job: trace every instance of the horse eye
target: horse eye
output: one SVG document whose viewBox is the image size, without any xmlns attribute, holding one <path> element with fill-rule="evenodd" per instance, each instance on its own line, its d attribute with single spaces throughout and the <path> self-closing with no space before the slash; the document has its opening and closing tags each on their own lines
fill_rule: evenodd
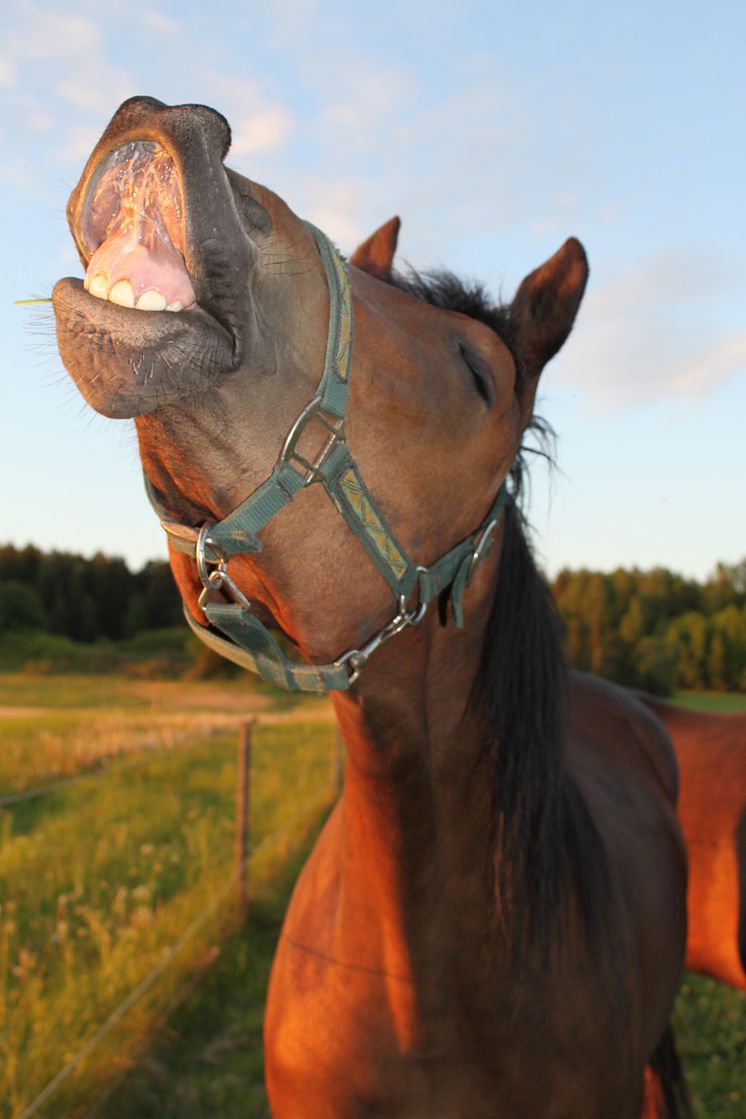
<svg viewBox="0 0 746 1119">
<path fill-rule="evenodd" d="M 471 375 L 475 388 L 488 407 L 492 405 L 493 401 L 492 381 L 482 358 L 469 349 L 463 342 L 458 341 L 457 346 L 458 353 Z"/>
</svg>

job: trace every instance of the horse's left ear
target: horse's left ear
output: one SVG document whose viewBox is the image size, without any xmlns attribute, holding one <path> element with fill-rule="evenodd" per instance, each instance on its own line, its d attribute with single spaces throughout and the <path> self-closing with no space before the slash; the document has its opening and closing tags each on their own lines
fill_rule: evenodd
<svg viewBox="0 0 746 1119">
<path fill-rule="evenodd" d="M 401 223 L 399 217 L 395 216 L 379 228 L 364 242 L 357 248 L 350 258 L 350 263 L 358 268 L 384 280 L 388 280 L 391 275 L 393 260 L 397 248 L 398 238 Z"/>
<path fill-rule="evenodd" d="M 569 238 L 557 253 L 523 280 L 510 307 L 510 316 L 516 353 L 526 382 L 523 387 L 532 400 L 539 374 L 545 365 L 559 350 L 570 334 L 585 288 L 589 272 L 587 258 L 583 247 L 577 239 Z"/>
</svg>

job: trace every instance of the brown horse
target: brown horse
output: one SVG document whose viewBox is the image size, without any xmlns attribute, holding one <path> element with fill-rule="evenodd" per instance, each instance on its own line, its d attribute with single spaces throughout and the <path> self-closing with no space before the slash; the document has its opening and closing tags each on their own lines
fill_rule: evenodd
<svg viewBox="0 0 746 1119">
<path fill-rule="evenodd" d="M 499 308 L 449 275 L 400 281 L 390 273 L 398 222 L 382 227 L 345 266 L 324 236 L 300 220 L 277 195 L 223 167 L 231 136 L 225 119 L 208 109 L 136 98 L 122 105 L 100 140 L 69 203 L 69 217 L 87 280 L 60 280 L 53 294 L 63 361 L 91 405 L 108 416 L 135 416 L 144 470 L 169 536 L 173 569 L 192 625 L 221 649 L 291 687 L 332 690 L 348 754 L 343 793 L 298 881 L 276 954 L 266 1010 L 266 1072 L 272 1112 L 279 1119 L 379 1116 L 437 1119 L 639 1119 L 641 1114 L 678 1115 L 668 1020 L 684 957 L 686 858 L 675 810 L 676 774 L 668 736 L 642 703 L 601 680 L 566 674 L 551 605 L 528 548 L 519 507 L 522 437 L 531 423 L 538 375 L 571 330 L 587 277 L 586 255 L 575 239 L 524 280 L 511 304 Z M 290 664 L 288 647 L 307 658 L 306 668 Z M 270 622 L 285 635 L 279 645 L 268 631 Z"/>
<path fill-rule="evenodd" d="M 746 714 L 690 711 L 646 695 L 641 697 L 663 723 L 672 737 L 680 773 L 679 815 L 689 856 L 688 929 L 685 967 L 709 975 L 736 988 L 746 990 Z"/>
</svg>

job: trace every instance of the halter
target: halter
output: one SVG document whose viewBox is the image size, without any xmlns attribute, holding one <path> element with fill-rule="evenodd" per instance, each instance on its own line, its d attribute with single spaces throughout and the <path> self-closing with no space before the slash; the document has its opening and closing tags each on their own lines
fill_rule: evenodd
<svg viewBox="0 0 746 1119">
<path fill-rule="evenodd" d="M 488 555 L 507 494 L 504 483 L 480 528 L 427 568 L 408 558 L 367 488 L 347 447 L 345 428 L 353 323 L 350 287 L 346 264 L 326 236 L 309 223 L 305 223 L 314 237 L 325 269 L 330 295 L 330 317 L 324 369 L 316 393 L 292 425 L 271 475 L 222 521 L 205 523 L 198 530 L 170 518 L 147 478 L 145 488 L 174 549 L 194 558 L 203 587 L 198 603 L 213 629 L 198 624 L 185 607 L 186 621 L 201 640 L 224 657 L 260 675 L 266 681 L 289 690 L 320 692 L 349 690 L 374 650 L 403 630 L 420 622 L 433 599 L 449 586 L 455 625 L 463 627 L 462 596 L 480 562 Z M 231 555 L 261 552 L 260 530 L 304 488 L 320 483 L 394 593 L 396 612 L 392 620 L 360 647 L 343 652 L 334 662 L 319 665 L 298 663 L 288 658 L 270 631 L 251 612 L 251 604 L 229 574 L 226 566 Z M 311 424 L 318 424 L 324 433 L 324 444 L 312 460 L 305 457 L 297 450 L 301 436 Z"/>
</svg>

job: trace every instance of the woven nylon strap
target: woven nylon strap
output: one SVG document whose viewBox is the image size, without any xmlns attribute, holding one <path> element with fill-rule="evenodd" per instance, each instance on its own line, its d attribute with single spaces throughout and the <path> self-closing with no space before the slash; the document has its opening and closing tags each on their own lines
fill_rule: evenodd
<svg viewBox="0 0 746 1119">
<path fill-rule="evenodd" d="M 224 636 L 197 624 L 186 609 L 184 613 L 191 628 L 206 644 L 228 659 L 259 674 L 265 680 L 290 690 L 321 692 L 348 689 L 372 651 L 384 640 L 419 620 L 430 602 L 449 586 L 455 623 L 463 626 L 462 595 L 477 564 L 487 556 L 506 496 L 504 485 L 479 530 L 427 568 L 412 562 L 398 542 L 364 482 L 348 450 L 344 426 L 349 380 L 353 318 L 350 288 L 345 262 L 322 232 L 306 222 L 315 239 L 324 266 L 330 294 L 330 317 L 324 368 L 316 395 L 293 424 L 271 475 L 224 519 L 199 530 L 170 519 L 151 483 L 146 479 L 146 491 L 174 548 L 195 558 L 206 589 L 199 602 L 210 624 Z M 268 629 L 250 613 L 250 605 L 226 573 L 227 560 L 237 553 L 258 553 L 262 548 L 259 531 L 306 486 L 321 483 L 393 592 L 399 608 L 396 618 L 360 650 L 349 650 L 334 663 L 323 665 L 301 664 L 289 659 Z M 311 424 L 319 425 L 325 436 L 324 444 L 312 462 L 296 449 L 303 433 Z M 211 577 L 205 568 L 208 564 L 219 565 Z M 236 600 L 225 601 L 221 590 Z M 417 604 L 413 609 L 406 607 L 411 599 Z"/>
</svg>

